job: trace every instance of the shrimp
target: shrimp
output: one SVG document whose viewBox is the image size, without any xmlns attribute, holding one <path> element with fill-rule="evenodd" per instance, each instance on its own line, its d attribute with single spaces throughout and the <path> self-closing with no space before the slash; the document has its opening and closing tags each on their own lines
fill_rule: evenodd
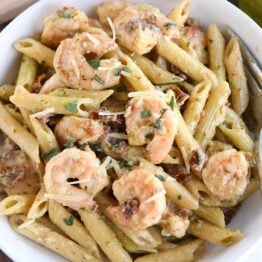
<svg viewBox="0 0 262 262">
<path fill-rule="evenodd" d="M 183 27 L 181 30 L 181 34 L 188 43 L 188 44 L 192 51 L 192 55 L 200 61 L 201 63 L 206 64 L 208 63 L 207 41 L 207 37 L 205 33 L 200 30 L 198 25 L 194 24 L 191 24 L 193 25 Z"/>
<path fill-rule="evenodd" d="M 45 169 L 44 182 L 45 188 L 47 193 L 46 196 L 48 199 L 52 199 L 75 210 L 82 208 L 88 208 L 92 207 L 96 204 L 93 200 L 94 196 L 109 184 L 109 179 L 105 168 L 96 157 L 94 152 L 87 146 L 84 151 L 74 148 L 66 149 L 51 159 L 47 164 Z M 75 187 L 68 182 L 70 178 L 78 179 L 78 182 L 73 182 L 79 184 L 80 188 Z"/>
<path fill-rule="evenodd" d="M 97 11 L 100 23 L 104 26 L 108 26 L 108 22 L 107 18 L 109 17 L 112 21 L 127 7 L 131 5 L 130 4 L 126 2 L 114 1 L 108 1 L 98 6 Z"/>
<path fill-rule="evenodd" d="M 104 129 L 103 125 L 100 121 L 91 119 L 89 118 L 82 118 L 74 116 L 65 116 L 56 124 L 55 129 L 55 134 L 60 144 L 64 144 L 69 141 L 71 142 L 75 142 L 79 141 L 81 143 L 91 142 L 92 143 L 96 142 L 99 138 L 101 138 L 104 133 Z"/>
<path fill-rule="evenodd" d="M 136 146 L 141 146 L 147 144 L 146 150 L 148 159 L 154 164 L 158 164 L 162 162 L 168 154 L 172 147 L 177 130 L 177 122 L 171 110 L 167 105 L 163 99 L 155 96 L 139 96 L 141 97 L 136 97 L 129 101 L 128 106 L 125 113 L 126 123 L 126 130 L 128 137 L 129 144 Z"/>
<path fill-rule="evenodd" d="M 173 39 L 178 39 L 180 35 L 180 31 L 174 23 L 161 13 L 159 9 L 156 8 L 149 5 L 144 4 L 140 5 L 131 6 L 126 8 L 118 15 L 114 21 L 116 32 L 116 36 L 120 45 L 124 46 L 131 51 L 139 55 L 142 55 L 150 52 L 157 43 L 158 38 L 161 33 Z"/>
<path fill-rule="evenodd" d="M 202 174 L 203 181 L 207 187 L 218 199 L 222 201 L 227 200 L 232 200 L 243 194 L 248 183 L 249 164 L 248 163 L 243 152 L 236 151 L 235 149 L 230 149 L 215 154 L 210 157 L 207 162 Z"/>
<path fill-rule="evenodd" d="M 166 208 L 166 200 L 164 187 L 159 179 L 155 177 L 153 173 L 145 169 L 139 168 L 132 171 L 125 175 L 124 175 L 114 182 L 112 186 L 114 195 L 119 202 L 119 206 L 111 207 L 108 208 L 109 216 L 112 216 L 121 225 L 134 230 L 140 230 L 145 229 L 159 222 Z"/>
<path fill-rule="evenodd" d="M 117 85 L 120 80 L 119 74 L 115 74 L 115 70 L 121 66 L 121 63 L 115 58 L 100 60 L 98 59 L 109 51 L 116 47 L 115 41 L 108 36 L 100 34 L 90 34 L 86 32 L 84 33 L 75 35 L 74 38 L 63 40 L 56 52 L 54 59 L 54 66 L 57 74 L 64 83 L 69 87 L 77 89 L 98 90 Z M 95 54 L 97 58 L 87 61 L 85 55 L 92 55 Z"/>
<path fill-rule="evenodd" d="M 64 83 L 62 81 L 57 74 L 55 74 L 51 76 L 44 84 L 41 88 L 40 91 L 41 94 L 47 94 L 59 88 L 66 87 Z"/>
<path fill-rule="evenodd" d="M 56 48 L 62 40 L 72 37 L 77 33 L 80 33 L 86 30 L 88 26 L 88 18 L 85 13 L 78 10 L 73 7 L 65 7 L 58 9 L 55 13 L 48 17 L 44 21 L 44 28 L 41 37 L 41 41 L 46 45 L 52 48 Z"/>
</svg>

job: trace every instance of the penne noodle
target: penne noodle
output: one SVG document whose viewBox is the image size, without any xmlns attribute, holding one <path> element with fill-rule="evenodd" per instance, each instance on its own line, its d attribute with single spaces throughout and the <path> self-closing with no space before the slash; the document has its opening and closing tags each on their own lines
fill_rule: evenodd
<svg viewBox="0 0 262 262">
<path fill-rule="evenodd" d="M 209 62 L 209 66 L 212 71 L 216 74 L 218 80 L 221 81 L 225 81 L 226 79 L 226 74 L 224 62 L 225 44 L 225 40 L 222 34 L 219 30 L 216 25 L 213 24 L 209 26 L 207 34 L 208 42 Z"/>
<path fill-rule="evenodd" d="M 195 214 L 200 218 L 216 226 L 221 228 L 225 228 L 225 220 L 223 210 L 218 207 L 208 207 L 203 205 L 199 205 L 199 208 L 196 210 L 194 210 L 194 214 Z"/>
<path fill-rule="evenodd" d="M 15 215 L 10 217 L 9 221 L 14 230 L 30 239 L 47 248 L 57 253 L 70 260 L 75 262 L 84 261 L 96 262 L 100 261 L 100 260 L 90 255 L 85 249 L 69 239 L 46 226 L 40 223 L 33 220 L 28 220 L 25 216 L 19 215 Z"/>
<path fill-rule="evenodd" d="M 165 251 L 161 251 L 156 254 L 152 254 L 143 256 L 136 259 L 135 262 L 174 262 L 172 261 L 181 262 L 187 262 L 194 261 L 201 256 L 204 250 L 204 241 L 198 239 L 185 244 L 179 245 L 169 250 Z"/>
<path fill-rule="evenodd" d="M 200 121 L 201 115 L 205 106 L 209 93 L 211 89 L 212 85 L 210 81 L 206 81 L 199 84 L 195 87 L 190 95 L 189 101 L 187 102 L 185 110 L 183 114 L 183 117 L 186 124 L 191 133 L 194 135 L 195 132 L 197 127 L 198 122 Z"/>
<path fill-rule="evenodd" d="M 100 255 L 99 252 L 97 245 L 84 226 L 78 219 L 74 218 L 73 219 L 72 225 L 65 222 L 66 220 L 72 216 L 70 212 L 66 210 L 63 206 L 56 202 L 56 201 L 51 200 L 50 199 L 49 204 L 48 212 L 50 220 L 68 236 L 77 243 L 81 246 L 86 249 L 89 254 L 98 259 L 100 259 Z"/>
<path fill-rule="evenodd" d="M 243 61 L 238 40 L 232 37 L 226 48 L 224 60 L 229 81 L 231 90 L 231 105 L 234 111 L 240 116 L 246 109 L 248 105 L 249 101 L 249 97 L 248 90 L 247 81 L 244 69 Z"/>
<path fill-rule="evenodd" d="M 205 80 L 209 80 L 213 83 L 211 84 L 215 86 L 217 85 L 217 80 L 216 76 L 211 70 L 206 67 L 185 51 L 166 37 L 163 37 L 158 40 L 157 49 L 158 53 L 163 57 L 176 66 L 193 79 L 198 82 L 201 82 Z"/>
<path fill-rule="evenodd" d="M 253 194 L 259 190 L 260 186 L 260 184 L 258 180 L 253 178 L 252 178 L 247 186 L 245 191 L 240 197 L 238 200 L 240 202 L 244 201 L 245 200 L 251 196 Z"/>
<path fill-rule="evenodd" d="M 211 141 L 215 134 L 216 128 L 219 125 L 224 121 L 225 113 L 225 106 L 228 100 L 230 94 L 230 90 L 229 86 L 227 82 L 220 82 L 217 87 L 212 89 L 204 109 L 204 114 L 200 121 L 195 134 L 195 138 L 204 150 L 205 150 L 209 142 Z"/>
<path fill-rule="evenodd" d="M 167 60 L 160 56 L 158 56 L 156 61 L 156 65 L 157 65 L 164 70 L 168 70 L 168 65 Z"/>
<path fill-rule="evenodd" d="M 207 222 L 200 220 L 196 221 L 192 221 L 190 224 L 189 228 L 189 232 L 193 235 L 199 238 L 207 241 L 213 244 L 221 246 L 229 246 L 243 239 L 243 236 L 240 231 L 236 229 L 220 228 L 213 225 Z"/>
<path fill-rule="evenodd" d="M 13 95 L 15 90 L 15 86 L 13 85 L 3 85 L 1 86 L 0 87 L 0 99 L 2 99 L 6 101 L 9 101 L 9 97 Z"/>
<path fill-rule="evenodd" d="M 168 16 L 168 18 L 177 24 L 178 26 L 183 27 L 185 23 L 189 16 L 190 10 L 190 0 L 183 0 L 173 9 L 172 9 Z"/>
<path fill-rule="evenodd" d="M 55 51 L 45 46 L 39 42 L 33 39 L 28 38 L 26 39 L 22 39 L 15 42 L 14 45 L 15 49 L 31 58 L 35 59 L 39 64 L 42 64 L 49 67 L 53 67 L 53 62 Z"/>
<path fill-rule="evenodd" d="M 14 105 L 10 103 L 11 104 L 5 104 L 4 106 L 7 112 L 15 118 L 19 123 L 23 125 L 24 123 L 24 119 L 21 113 L 16 111 L 15 108 L 15 106 Z"/>
<path fill-rule="evenodd" d="M 23 127 L 13 116 L 8 113 L 2 103 L 0 101 L 0 116 L 1 114 L 0 123 L 0 129 L 12 140 L 23 150 L 29 155 L 34 162 L 38 163 L 40 162 L 39 153 L 39 146 L 37 141 L 34 136 Z"/>
<path fill-rule="evenodd" d="M 147 58 L 143 56 L 136 55 L 132 56 L 132 57 L 135 63 L 140 67 L 143 72 L 153 84 L 168 84 L 181 82 L 184 80 L 174 74 L 173 74 L 168 71 L 163 69 Z"/>
<path fill-rule="evenodd" d="M 132 261 L 132 259 L 122 246 L 122 245 L 116 237 L 115 233 L 111 230 L 109 226 L 102 220 L 102 218 L 97 212 L 93 211 L 83 210 L 78 210 L 79 213 L 83 222 L 87 229 L 98 244 L 103 251 L 112 262 Z"/>
<path fill-rule="evenodd" d="M 2 200 L 0 203 L 0 215 L 8 215 L 21 214 L 26 214 L 30 208 L 35 198 L 35 195 L 10 195 Z"/>
</svg>

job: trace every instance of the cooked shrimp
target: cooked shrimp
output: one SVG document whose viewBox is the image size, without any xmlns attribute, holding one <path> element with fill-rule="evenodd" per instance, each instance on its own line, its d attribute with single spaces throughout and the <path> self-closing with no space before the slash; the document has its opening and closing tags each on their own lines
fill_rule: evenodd
<svg viewBox="0 0 262 262">
<path fill-rule="evenodd" d="M 100 121 L 87 118 L 82 118 L 74 116 L 65 116 L 56 124 L 55 129 L 55 134 L 60 144 L 63 144 L 69 141 L 73 142 L 77 142 L 78 141 L 81 143 L 90 142 L 92 143 L 97 141 L 104 133 L 104 129 L 103 125 Z"/>
<path fill-rule="evenodd" d="M 119 74 L 115 74 L 115 69 L 122 65 L 116 58 L 97 60 L 108 52 L 116 47 L 115 42 L 108 36 L 100 34 L 90 34 L 86 32 L 75 36 L 74 38 L 64 40 L 57 49 L 54 60 L 54 66 L 58 75 L 66 85 L 72 88 L 78 89 L 99 90 L 107 88 L 118 84 L 120 80 Z M 97 58 L 87 61 L 85 55 L 89 54 L 95 54 Z"/>
<path fill-rule="evenodd" d="M 104 26 L 108 26 L 108 21 L 107 19 L 108 17 L 113 21 L 126 7 L 130 6 L 130 4 L 126 2 L 114 1 L 107 1 L 98 6 L 97 11 L 100 23 Z"/>
<path fill-rule="evenodd" d="M 44 84 L 41 88 L 40 91 L 41 94 L 46 94 L 51 92 L 59 88 L 66 87 L 65 85 L 57 74 L 55 74 L 51 76 Z"/>
<path fill-rule="evenodd" d="M 193 25 L 187 26 L 181 29 L 181 34 L 185 39 L 188 43 L 189 47 L 192 48 L 193 51 L 192 55 L 196 58 L 202 63 L 207 64 L 208 62 L 207 42 L 207 38 L 206 34 L 202 31 L 200 29 L 198 25 L 194 24 Z"/>
<path fill-rule="evenodd" d="M 145 169 L 136 169 L 121 177 L 113 183 L 113 193 L 119 202 L 119 206 L 108 208 L 109 214 L 114 217 L 119 224 L 134 230 L 140 230 L 145 229 L 159 222 L 166 207 L 165 190 L 160 180 L 154 176 L 154 174 Z"/>
<path fill-rule="evenodd" d="M 94 206 L 93 197 L 106 186 L 108 185 L 109 181 L 105 168 L 96 157 L 94 152 L 86 146 L 85 151 L 74 148 L 66 149 L 51 159 L 46 166 L 44 178 L 44 183 L 47 194 L 46 195 L 47 198 L 55 200 L 60 203 L 73 209 L 77 210 L 81 208 L 88 208 Z M 67 181 L 71 178 L 77 179 L 80 181 L 74 182 L 79 184 L 80 188 L 75 187 Z"/>
<path fill-rule="evenodd" d="M 244 191 L 248 183 L 249 164 L 245 157 L 243 152 L 239 152 L 234 149 L 230 149 L 218 153 L 211 156 L 208 160 L 204 169 L 202 173 L 202 177 L 205 184 L 210 191 L 221 201 L 226 200 L 232 200 L 243 194 Z"/>
<path fill-rule="evenodd" d="M 142 55 L 147 53 L 151 51 L 156 44 L 160 34 L 165 35 L 173 39 L 178 39 L 180 35 L 179 30 L 175 23 L 174 23 L 161 13 L 159 9 L 145 4 L 128 7 L 124 9 L 114 21 L 116 31 L 116 35 L 118 40 L 120 44 L 136 54 Z"/>
<path fill-rule="evenodd" d="M 175 118 L 170 108 L 163 99 L 155 96 L 139 96 L 141 97 L 136 97 L 129 101 L 128 106 L 126 110 L 125 116 L 126 120 L 126 130 L 128 137 L 129 144 L 137 146 L 141 146 L 147 144 L 146 150 L 148 155 L 148 159 L 155 164 L 161 163 L 168 154 L 172 147 L 177 130 L 177 123 Z"/>
<path fill-rule="evenodd" d="M 76 33 L 80 33 L 86 30 L 88 26 L 88 18 L 85 13 L 78 10 L 73 7 L 65 7 L 58 9 L 55 13 L 48 17 L 44 21 L 44 27 L 43 32 L 41 37 L 41 41 L 46 45 L 51 46 L 49 47 L 55 48 L 59 45 L 61 41 L 67 38 L 73 37 Z"/>
</svg>

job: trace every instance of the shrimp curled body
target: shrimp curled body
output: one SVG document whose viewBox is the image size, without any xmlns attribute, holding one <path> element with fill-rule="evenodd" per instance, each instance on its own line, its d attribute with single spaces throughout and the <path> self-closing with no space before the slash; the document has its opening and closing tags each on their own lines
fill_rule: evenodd
<svg viewBox="0 0 262 262">
<path fill-rule="evenodd" d="M 166 208 L 165 190 L 160 180 L 157 179 L 152 173 L 145 169 L 136 169 L 123 176 L 113 183 L 113 192 L 120 205 L 115 207 L 109 207 L 108 210 L 110 216 L 114 217 L 119 224 L 134 230 L 141 230 L 149 227 L 159 222 Z"/>
<path fill-rule="evenodd" d="M 248 183 L 248 174 L 249 166 L 248 162 L 245 157 L 243 152 L 239 152 L 234 149 L 230 149 L 225 151 L 220 152 L 213 155 L 209 158 L 204 169 L 202 173 L 202 177 L 205 184 L 210 191 L 221 200 L 232 200 L 238 197 L 243 194 L 246 187 Z"/>
<path fill-rule="evenodd" d="M 87 118 L 83 118 L 72 116 L 64 116 L 56 125 L 55 130 L 55 134 L 61 144 L 63 144 L 69 141 L 73 142 L 77 142 L 84 143 L 89 142 L 93 143 L 98 141 L 97 140 L 104 134 L 104 129 L 103 125 L 100 121 Z"/>
<path fill-rule="evenodd" d="M 156 44 L 159 37 L 162 34 L 169 37 L 173 39 L 177 39 L 181 36 L 178 27 L 170 20 L 161 13 L 159 9 L 149 5 L 143 4 L 128 7 L 124 9 L 114 21 L 114 23 L 116 30 L 116 35 L 118 40 L 120 44 L 136 54 L 142 55 L 147 53 L 151 51 Z"/>
<path fill-rule="evenodd" d="M 95 54 L 98 59 L 116 47 L 114 40 L 105 35 L 99 34 L 90 34 L 86 32 L 84 33 L 75 35 L 74 37 L 62 41 L 57 50 L 54 59 L 54 65 L 56 72 L 66 86 L 77 89 L 96 90 L 101 90 L 118 84 L 120 80 L 120 76 L 115 74 L 114 72 L 121 64 L 116 58 L 96 60 L 96 64 L 91 64 L 86 59 L 85 55 Z"/>
<path fill-rule="evenodd" d="M 72 37 L 77 33 L 80 33 L 86 30 L 88 26 L 88 17 L 82 12 L 78 10 L 73 7 L 64 7 L 59 9 L 53 14 L 45 19 L 43 32 L 41 36 L 41 41 L 46 45 L 50 47 L 55 48 L 59 45 L 61 41 L 67 38 Z"/>
<path fill-rule="evenodd" d="M 162 98 L 154 96 L 150 96 L 148 97 L 136 97 L 129 101 L 128 106 L 126 110 L 125 116 L 126 120 L 126 129 L 128 137 L 129 144 L 137 146 L 141 146 L 147 144 L 146 150 L 147 152 L 148 158 L 152 163 L 157 164 L 161 163 L 168 154 L 172 147 L 177 130 L 177 122 L 174 116 L 172 111 Z"/>
<path fill-rule="evenodd" d="M 85 152 L 75 148 L 66 149 L 51 159 L 46 166 L 44 179 L 44 183 L 47 194 L 46 195 L 47 198 L 55 200 L 60 203 L 73 209 L 77 210 L 81 208 L 88 208 L 94 206 L 95 204 L 93 200 L 94 196 L 106 186 L 108 185 L 109 181 L 106 170 L 100 163 L 99 159 L 96 158 L 95 153 L 87 147 Z M 67 181 L 71 178 L 78 179 L 80 188 L 75 187 Z"/>
</svg>

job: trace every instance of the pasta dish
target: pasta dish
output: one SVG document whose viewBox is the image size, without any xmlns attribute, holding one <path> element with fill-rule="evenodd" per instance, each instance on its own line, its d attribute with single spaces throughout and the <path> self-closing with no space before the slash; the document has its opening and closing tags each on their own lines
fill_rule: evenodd
<svg viewBox="0 0 262 262">
<path fill-rule="evenodd" d="M 259 189 L 253 136 L 242 117 L 248 109 L 249 95 L 239 42 L 235 37 L 226 40 L 217 26 L 212 23 L 205 31 L 198 22 L 190 17 L 190 0 L 183 0 L 166 15 L 157 8 L 146 4 L 135 5 L 127 2 L 108 1 L 97 6 L 97 18 L 91 18 L 83 11 L 71 6 L 61 7 L 44 19 L 41 33 L 15 41 L 14 48 L 22 55 L 16 82 L 0 86 L 0 192 L 3 196 L 0 202 L 0 215 L 6 215 L 12 228 L 18 233 L 72 261 L 110 261 L 114 262 L 181 261 L 196 261 L 203 253 L 206 242 L 226 247 L 238 242 L 244 237 L 239 229 L 232 229 L 227 226 L 243 201 Z"/>
</svg>

